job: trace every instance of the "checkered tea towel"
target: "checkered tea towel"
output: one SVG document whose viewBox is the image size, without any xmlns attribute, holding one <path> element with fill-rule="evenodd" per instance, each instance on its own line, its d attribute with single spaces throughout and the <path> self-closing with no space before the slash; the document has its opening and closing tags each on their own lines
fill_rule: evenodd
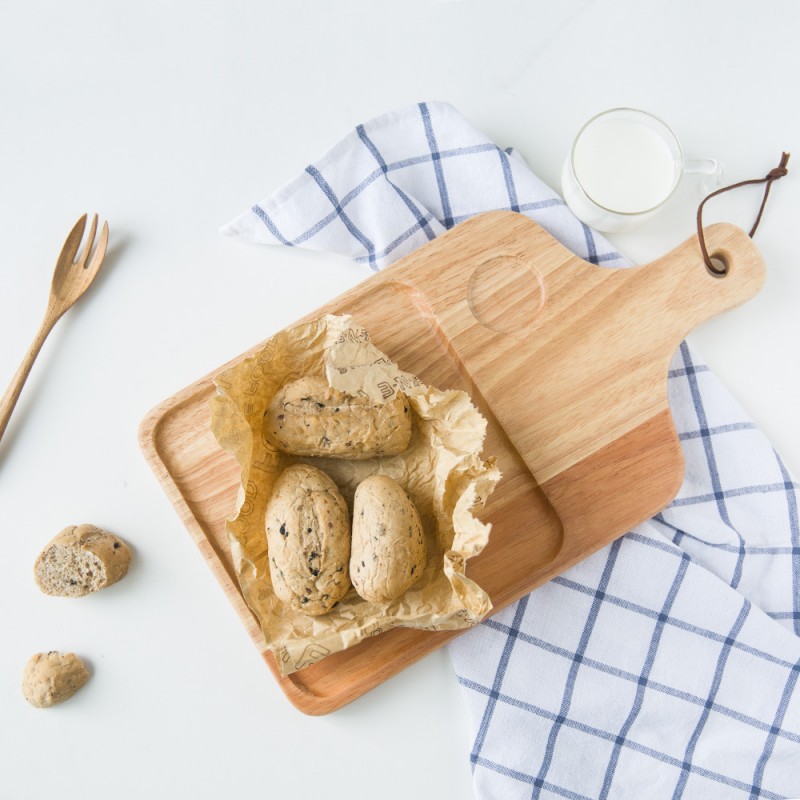
<svg viewBox="0 0 800 800">
<path fill-rule="evenodd" d="M 669 369 L 669 398 L 686 459 L 686 478 L 678 496 L 662 513 L 454 641 L 449 648 L 472 722 L 470 755 L 477 798 L 499 800 L 538 798 L 800 798 L 800 534 L 797 486 L 773 449 L 705 364 L 683 343 Z M 620 268 L 626 262 L 608 243 L 574 218 L 561 199 L 538 179 L 519 156 L 492 143 L 446 103 L 421 103 L 361 124 L 292 182 L 224 227 L 223 233 L 256 242 L 297 246 L 346 255 L 379 269 L 476 213 L 505 208 L 529 215 L 575 253 L 594 263 Z"/>
</svg>

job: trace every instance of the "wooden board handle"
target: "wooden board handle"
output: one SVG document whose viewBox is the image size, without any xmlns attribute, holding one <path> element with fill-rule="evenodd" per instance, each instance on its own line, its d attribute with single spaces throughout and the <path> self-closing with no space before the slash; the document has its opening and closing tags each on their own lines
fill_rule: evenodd
<svg viewBox="0 0 800 800">
<path fill-rule="evenodd" d="M 718 223 L 704 228 L 704 234 L 710 256 L 723 264 L 727 271 L 724 275 L 717 275 L 708 270 L 703 260 L 697 236 L 693 236 L 664 256 L 633 271 L 642 274 L 652 281 L 651 304 L 650 310 L 659 313 L 662 323 L 672 326 L 674 331 L 672 351 L 691 330 L 712 317 L 739 305 L 754 296 L 763 286 L 766 275 L 766 268 L 762 257 L 752 240 L 742 229 L 728 223 Z"/>
</svg>

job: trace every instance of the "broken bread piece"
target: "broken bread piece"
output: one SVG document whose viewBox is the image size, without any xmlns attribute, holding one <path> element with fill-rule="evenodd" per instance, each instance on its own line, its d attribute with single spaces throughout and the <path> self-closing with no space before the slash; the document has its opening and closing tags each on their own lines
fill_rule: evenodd
<svg viewBox="0 0 800 800">
<path fill-rule="evenodd" d="M 36 560 L 34 571 L 36 582 L 44 593 L 52 596 L 77 597 L 84 596 L 114 584 L 127 573 L 131 557 L 130 549 L 121 539 L 93 525 L 84 524 L 65 528 L 45 547 Z"/>
<path fill-rule="evenodd" d="M 24 670 L 23 675 L 22 691 L 27 701 L 36 708 L 46 708 L 65 701 L 79 690 L 89 678 L 89 673 L 81 659 L 73 653 L 61 653 L 54 650 L 46 653 L 38 653 L 31 657 Z"/>
</svg>

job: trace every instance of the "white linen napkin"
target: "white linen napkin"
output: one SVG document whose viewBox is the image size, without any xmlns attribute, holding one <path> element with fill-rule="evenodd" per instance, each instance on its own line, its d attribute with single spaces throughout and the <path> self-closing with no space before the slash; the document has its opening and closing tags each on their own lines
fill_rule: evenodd
<svg viewBox="0 0 800 800">
<path fill-rule="evenodd" d="M 773 449 L 713 374 L 684 342 L 669 367 L 669 399 L 686 460 L 686 476 L 678 497 L 660 514 L 448 645 L 471 714 L 474 785 L 477 798 L 756 798 L 800 797 L 800 530 L 797 486 Z M 380 269 L 466 218 L 483 211 L 506 208 L 529 215 L 575 253 L 591 262 L 619 268 L 627 263 L 607 242 L 578 221 L 554 192 L 538 180 L 519 156 L 496 146 L 446 103 L 419 103 L 360 125 L 293 181 L 225 226 L 221 232 L 255 242 L 289 245 L 342 254 Z"/>
</svg>

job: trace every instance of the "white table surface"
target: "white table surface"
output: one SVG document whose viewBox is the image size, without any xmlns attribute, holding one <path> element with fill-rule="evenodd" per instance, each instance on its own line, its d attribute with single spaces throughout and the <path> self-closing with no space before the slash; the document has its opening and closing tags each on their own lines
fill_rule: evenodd
<svg viewBox="0 0 800 800">
<path fill-rule="evenodd" d="M 342 799 L 471 798 L 466 710 L 446 651 L 438 652 L 339 712 L 323 718 L 304 717 L 286 701 L 138 451 L 139 420 L 158 402 L 362 279 L 367 268 L 333 257 L 251 246 L 219 236 L 217 227 L 281 185 L 358 123 L 388 109 L 425 99 L 448 99 L 501 146 L 515 145 L 543 179 L 555 187 L 571 137 L 583 121 L 601 109 L 622 105 L 643 107 L 669 120 L 690 155 L 721 158 L 731 181 L 764 175 L 786 150 L 796 150 L 795 174 L 776 184 L 757 241 L 769 265 L 768 285 L 755 300 L 694 332 L 690 339 L 769 436 L 796 476 L 800 472 L 798 341 L 800 337 L 800 270 L 796 250 L 800 213 L 799 5 L 793 0 L 642 3 L 631 0 L 496 1 L 188 2 L 0 2 L 0 390 L 10 378 L 39 323 L 56 257 L 72 223 L 85 211 L 98 211 L 110 221 L 111 245 L 103 273 L 85 299 L 63 319 L 44 347 L 0 449 L 0 502 L 3 554 L 0 610 L 0 797 L 218 798 L 244 796 Z M 32 564 L 39 550 L 62 527 L 82 521 L 107 527 L 131 542 L 136 555 L 128 578 L 108 591 L 76 601 L 45 597 L 32 582 Z M 33 651 L 70 649 L 85 657 L 94 675 L 69 703 L 43 712 L 27 705 L 20 692 L 21 669 Z M 644 263 L 692 235 L 698 191 L 687 181 L 661 215 L 630 235 L 610 237 L 623 252 Z M 709 204 L 707 218 L 750 226 L 760 192 L 749 188 Z"/>
</svg>

